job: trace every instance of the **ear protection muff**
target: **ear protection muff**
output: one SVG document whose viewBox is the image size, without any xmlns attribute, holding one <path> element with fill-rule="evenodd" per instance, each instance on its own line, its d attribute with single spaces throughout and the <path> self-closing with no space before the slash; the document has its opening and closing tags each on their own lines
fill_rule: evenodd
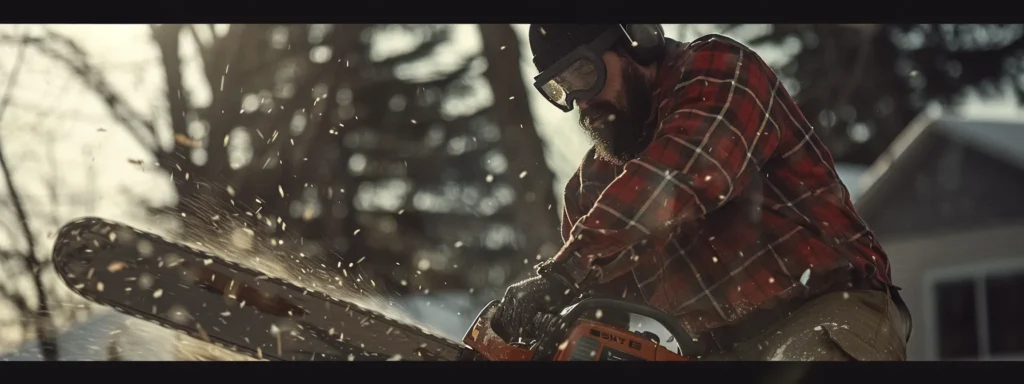
<svg viewBox="0 0 1024 384">
<path fill-rule="evenodd" d="M 625 35 L 624 44 L 624 48 L 637 63 L 641 65 L 648 65 L 661 59 L 665 52 L 666 41 L 663 29 L 660 24 L 619 24 Z"/>
</svg>

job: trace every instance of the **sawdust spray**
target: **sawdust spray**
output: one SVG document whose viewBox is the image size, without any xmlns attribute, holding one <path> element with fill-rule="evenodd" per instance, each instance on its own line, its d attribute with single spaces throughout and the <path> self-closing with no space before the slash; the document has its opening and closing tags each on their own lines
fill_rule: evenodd
<svg viewBox="0 0 1024 384">
<path fill-rule="evenodd" d="M 373 283 L 358 278 L 358 271 L 344 270 L 350 266 L 340 264 L 335 268 L 319 263 L 313 258 L 281 246 L 282 240 L 261 235 L 261 225 L 272 227 L 286 225 L 255 213 L 238 208 L 234 200 L 231 207 L 224 207 L 204 198 L 184 202 L 195 214 L 181 218 L 180 225 L 184 228 L 215 228 L 215 230 L 200 233 L 186 230 L 171 231 L 166 237 L 173 241 L 181 242 L 268 275 L 288 281 L 300 287 L 321 292 L 335 298 L 347 301 L 378 312 L 397 320 L 426 329 L 424 325 L 409 317 L 406 312 L 370 287 Z M 256 360 L 249 357 L 212 344 L 203 342 L 182 334 L 176 334 L 174 340 L 175 360 L 224 361 L 251 361 Z M 162 330 L 159 326 L 132 319 L 125 324 L 132 327 L 150 327 L 154 330 Z"/>
</svg>

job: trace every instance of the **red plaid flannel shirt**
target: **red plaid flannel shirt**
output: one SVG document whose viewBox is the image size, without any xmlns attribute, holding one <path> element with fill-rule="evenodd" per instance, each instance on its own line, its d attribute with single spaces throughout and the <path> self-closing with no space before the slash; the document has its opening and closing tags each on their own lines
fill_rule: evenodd
<svg viewBox="0 0 1024 384">
<path fill-rule="evenodd" d="M 658 70 L 656 92 L 657 131 L 651 145 L 638 158 L 620 167 L 596 159 L 590 152 L 566 187 L 562 229 L 563 247 L 550 263 L 575 283 L 618 295 L 631 288 L 648 304 L 678 317 L 688 331 L 694 334 L 737 321 L 757 308 L 768 308 L 793 297 L 818 293 L 849 281 L 849 276 L 869 277 L 890 286 L 888 258 L 853 207 L 849 193 L 837 175 L 831 155 L 772 70 L 752 50 L 721 36 L 711 35 L 671 52 Z"/>
</svg>

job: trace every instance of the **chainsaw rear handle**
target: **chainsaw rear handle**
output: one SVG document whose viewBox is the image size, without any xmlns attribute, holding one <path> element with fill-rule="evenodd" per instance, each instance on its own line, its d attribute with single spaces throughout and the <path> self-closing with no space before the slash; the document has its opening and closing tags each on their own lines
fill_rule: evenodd
<svg viewBox="0 0 1024 384">
<path fill-rule="evenodd" d="M 491 301 L 479 314 L 473 324 L 462 340 L 470 349 L 462 358 L 466 360 L 514 361 L 545 361 L 552 360 L 559 350 L 559 345 L 566 339 L 573 326 L 583 315 L 592 310 L 616 311 L 648 317 L 665 327 L 676 341 L 684 355 L 691 355 L 699 349 L 675 318 L 661 311 L 645 305 L 616 299 L 600 298 L 585 298 L 565 308 L 558 314 L 536 314 L 532 320 L 543 330 L 540 339 L 533 341 L 517 341 L 507 342 L 493 332 L 492 325 L 498 308 L 499 300 Z"/>
<path fill-rule="evenodd" d="M 676 319 L 664 312 L 649 306 L 624 300 L 592 297 L 583 299 L 563 309 L 560 314 L 551 319 L 541 313 L 534 317 L 536 323 L 548 323 L 548 332 L 541 332 L 541 337 L 536 342 L 536 351 L 532 360 L 543 360 L 550 359 L 558 351 L 559 345 L 566 337 L 572 326 L 577 321 L 585 314 L 593 310 L 613 311 L 643 316 L 655 320 L 666 329 L 675 340 L 684 355 L 689 355 L 700 349 Z"/>
</svg>

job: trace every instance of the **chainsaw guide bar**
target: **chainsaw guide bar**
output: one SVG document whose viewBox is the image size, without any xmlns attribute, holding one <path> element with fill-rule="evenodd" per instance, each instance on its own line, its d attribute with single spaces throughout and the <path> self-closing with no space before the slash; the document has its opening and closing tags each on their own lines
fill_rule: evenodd
<svg viewBox="0 0 1024 384">
<path fill-rule="evenodd" d="M 54 247 L 53 260 L 58 274 L 73 291 L 89 300 L 127 314 L 258 359 L 292 361 L 328 360 L 347 361 L 417 360 L 426 361 L 455 361 L 473 351 L 464 345 L 358 305 L 266 275 L 208 253 L 120 223 L 90 217 L 71 222 L 60 229 Z"/>
</svg>

